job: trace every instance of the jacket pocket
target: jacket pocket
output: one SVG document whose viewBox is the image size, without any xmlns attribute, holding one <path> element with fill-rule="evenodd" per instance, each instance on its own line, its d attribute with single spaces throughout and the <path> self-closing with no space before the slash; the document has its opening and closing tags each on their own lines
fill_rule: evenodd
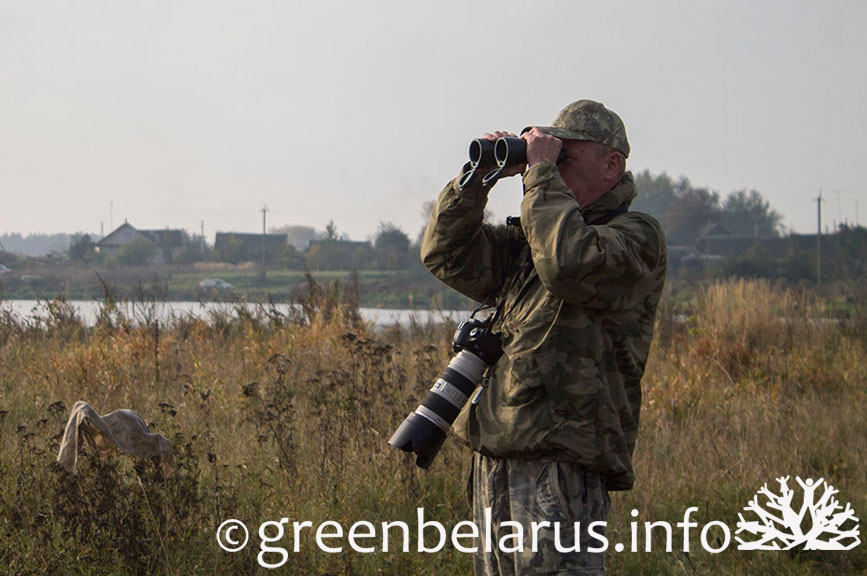
<svg viewBox="0 0 867 576">
<path fill-rule="evenodd" d="M 532 355 L 527 352 L 513 357 L 509 370 L 504 372 L 505 379 L 504 388 L 506 404 L 510 406 L 520 406 L 534 403 L 541 396 L 545 394 L 544 381 L 537 363 Z"/>
</svg>

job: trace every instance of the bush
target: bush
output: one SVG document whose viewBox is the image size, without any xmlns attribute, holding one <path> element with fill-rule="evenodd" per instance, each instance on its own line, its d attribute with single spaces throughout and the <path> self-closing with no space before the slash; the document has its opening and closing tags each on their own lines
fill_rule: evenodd
<svg viewBox="0 0 867 576">
<path fill-rule="evenodd" d="M 132 266 L 146 264 L 156 253 L 156 246 L 151 242 L 142 238 L 135 238 L 133 241 L 122 246 L 117 256 L 118 261 L 120 264 Z"/>
</svg>

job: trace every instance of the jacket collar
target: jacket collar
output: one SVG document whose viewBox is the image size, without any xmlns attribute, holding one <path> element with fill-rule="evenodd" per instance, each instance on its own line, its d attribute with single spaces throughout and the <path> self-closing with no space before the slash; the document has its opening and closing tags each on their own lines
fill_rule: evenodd
<svg viewBox="0 0 867 576">
<path fill-rule="evenodd" d="M 634 182 L 634 178 L 631 172 L 626 172 L 617 185 L 591 205 L 581 208 L 582 215 L 588 224 L 592 224 L 618 208 L 622 205 L 628 207 L 637 195 L 637 190 Z"/>
</svg>

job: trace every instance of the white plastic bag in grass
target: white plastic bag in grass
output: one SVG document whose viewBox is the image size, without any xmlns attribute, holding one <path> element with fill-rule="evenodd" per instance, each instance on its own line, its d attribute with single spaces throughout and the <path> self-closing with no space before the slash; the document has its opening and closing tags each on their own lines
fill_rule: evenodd
<svg viewBox="0 0 867 576">
<path fill-rule="evenodd" d="M 80 447 L 85 441 L 95 449 L 100 457 L 115 448 L 128 455 L 142 458 L 146 457 L 161 456 L 164 465 L 171 469 L 176 467 L 170 443 L 166 437 L 160 434 L 150 432 L 145 422 L 135 411 L 120 408 L 101 417 L 87 402 L 77 401 L 73 407 L 68 420 L 56 462 L 69 472 L 74 474 Z"/>
</svg>

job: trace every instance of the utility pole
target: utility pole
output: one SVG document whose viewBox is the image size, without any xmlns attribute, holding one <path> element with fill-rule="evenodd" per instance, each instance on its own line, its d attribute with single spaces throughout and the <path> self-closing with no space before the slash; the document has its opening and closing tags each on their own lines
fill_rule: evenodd
<svg viewBox="0 0 867 576">
<path fill-rule="evenodd" d="M 262 244 L 262 278 L 265 279 L 266 277 L 266 215 L 268 211 L 267 203 L 262 208 L 263 221 Z"/>
<path fill-rule="evenodd" d="M 110 201 L 110 223 L 109 227 L 110 231 L 114 231 L 113 224 L 113 201 Z"/>
<path fill-rule="evenodd" d="M 820 287 L 822 282 L 821 259 L 821 246 L 822 224 L 821 209 L 822 195 L 821 188 L 817 200 L 818 233 L 817 236 L 817 283 Z"/>
<path fill-rule="evenodd" d="M 205 248 L 204 227 L 204 220 L 201 220 L 200 244 L 200 253 L 204 255 Z"/>
</svg>

